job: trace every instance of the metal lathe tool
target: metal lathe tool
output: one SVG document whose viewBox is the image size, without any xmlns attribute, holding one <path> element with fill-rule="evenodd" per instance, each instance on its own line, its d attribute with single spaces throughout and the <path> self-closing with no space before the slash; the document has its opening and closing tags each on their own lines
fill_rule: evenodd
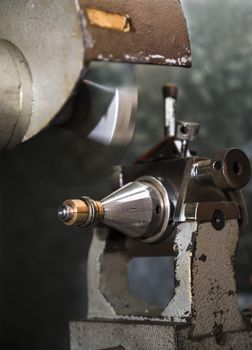
<svg viewBox="0 0 252 350">
<path fill-rule="evenodd" d="M 247 226 L 247 208 L 240 190 L 248 183 L 251 173 L 249 160 L 240 149 L 219 150 L 211 159 L 199 156 L 192 156 L 189 150 L 189 144 L 198 134 L 199 124 L 175 120 L 175 110 L 177 95 L 177 88 L 167 84 L 164 88 L 165 106 L 165 139 L 130 166 L 116 167 L 113 176 L 113 186 L 115 191 L 99 202 L 83 195 L 78 199 L 65 201 L 59 209 L 58 216 L 67 225 L 76 225 L 84 228 L 93 225 L 93 240 L 90 248 L 88 262 L 88 316 L 86 321 L 71 323 L 71 350 L 123 349 L 127 350 L 219 349 L 231 350 L 252 349 L 252 312 L 241 314 L 237 301 L 234 264 L 236 250 L 240 234 Z M 174 257 L 174 295 L 165 307 L 160 308 L 140 299 L 128 289 L 128 265 L 135 257 L 157 257 L 168 256 Z"/>
<path fill-rule="evenodd" d="M 234 264 L 236 249 L 242 231 L 247 227 L 247 208 L 240 190 L 248 183 L 250 176 L 250 164 L 245 154 L 239 149 L 220 150 L 210 158 L 193 155 L 190 151 L 190 144 L 199 133 L 198 123 L 178 121 L 175 114 L 178 92 L 176 86 L 168 84 L 163 89 L 165 101 L 165 137 L 163 141 L 138 159 L 132 166 L 114 168 L 112 193 L 98 202 L 86 196 L 65 201 L 57 212 L 59 217 L 67 226 L 89 227 L 93 225 L 93 240 L 90 248 L 88 262 L 88 314 L 86 322 L 71 322 L 71 350 L 129 350 L 220 349 L 229 350 L 252 349 L 252 312 L 241 313 L 237 303 Z M 136 106 L 137 95 L 134 89 L 108 88 L 86 80 L 91 61 L 137 63 L 184 67 L 190 67 L 192 59 L 187 27 L 180 0 L 0 0 L 0 150 L 7 150 L 29 139 L 48 126 L 61 125 L 72 130 L 79 129 L 80 134 L 104 143 L 119 142 L 129 142 L 134 130 L 132 113 Z M 128 265 L 133 258 L 169 256 L 174 258 L 174 294 L 165 307 L 157 307 L 138 298 L 128 290 Z M 93 99 L 81 98 L 77 107 L 76 99 L 84 85 L 94 94 L 100 91 L 108 100 L 107 107 L 99 116 L 90 131 L 83 109 Z"/>
</svg>

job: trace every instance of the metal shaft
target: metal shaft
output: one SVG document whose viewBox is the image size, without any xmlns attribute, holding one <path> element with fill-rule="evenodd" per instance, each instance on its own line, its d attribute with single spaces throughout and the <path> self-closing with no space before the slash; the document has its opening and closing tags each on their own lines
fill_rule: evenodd
<svg viewBox="0 0 252 350">
<path fill-rule="evenodd" d="M 178 94 L 178 89 L 176 85 L 172 84 L 166 84 L 163 88 L 163 92 L 165 103 L 165 121 L 164 125 L 165 129 L 165 137 L 175 137 L 176 135 L 176 106 Z"/>
<path fill-rule="evenodd" d="M 197 182 L 203 185 L 206 184 L 213 184 L 217 187 L 222 189 L 231 190 L 237 190 L 241 189 L 245 187 L 249 181 L 251 174 L 251 168 L 249 160 L 245 154 L 241 150 L 237 149 L 230 149 L 217 152 L 211 159 L 203 160 L 196 164 L 195 164 L 192 175 Z"/>
<path fill-rule="evenodd" d="M 87 227 L 91 225 L 96 221 L 102 220 L 104 216 L 104 210 L 102 205 L 99 201 L 95 201 L 88 197 L 82 197 L 81 199 L 67 200 L 61 205 L 58 211 L 58 216 L 66 225 L 70 226 L 74 225 L 76 226 Z"/>
</svg>

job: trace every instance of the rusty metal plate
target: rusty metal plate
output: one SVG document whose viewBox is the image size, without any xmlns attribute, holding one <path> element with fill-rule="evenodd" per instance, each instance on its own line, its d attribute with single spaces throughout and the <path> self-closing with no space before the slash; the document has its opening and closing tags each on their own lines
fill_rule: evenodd
<svg viewBox="0 0 252 350">
<path fill-rule="evenodd" d="M 133 0 L 124 1 L 112 0 L 79 0 L 81 9 L 86 20 L 86 41 L 86 57 L 88 61 L 93 60 L 101 60 L 156 64 L 187 67 L 191 67 L 191 50 L 189 37 L 186 22 L 180 2 L 177 0 Z"/>
</svg>

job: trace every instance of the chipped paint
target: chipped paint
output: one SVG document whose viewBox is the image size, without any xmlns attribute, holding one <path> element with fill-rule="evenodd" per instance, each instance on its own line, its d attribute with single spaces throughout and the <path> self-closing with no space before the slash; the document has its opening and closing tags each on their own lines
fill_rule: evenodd
<svg viewBox="0 0 252 350">
<path fill-rule="evenodd" d="M 137 53 L 139 54 L 134 55 L 124 54 L 124 59 L 129 62 L 136 63 L 154 63 L 156 59 L 157 60 L 157 64 L 164 64 L 174 66 L 180 66 L 184 67 L 189 65 L 188 64 L 192 62 L 192 57 L 187 55 L 182 57 L 179 57 L 177 60 L 172 58 L 166 58 L 163 56 L 158 54 L 154 55 L 143 56 L 142 52 Z M 120 60 L 116 58 L 116 55 L 110 54 L 109 53 L 108 57 L 104 57 L 103 55 L 99 54 L 96 58 L 96 59 L 106 61 L 111 60 L 119 62 Z"/>
<path fill-rule="evenodd" d="M 191 221 L 193 222 L 188 222 L 178 225 L 177 232 L 175 240 L 175 250 L 177 254 L 175 261 L 176 266 L 175 271 L 175 277 L 178 282 L 175 289 L 175 293 L 174 297 L 163 312 L 161 315 L 173 322 L 187 322 L 192 313 L 192 305 L 191 282 L 192 282 L 191 273 L 192 245 L 194 233 L 197 229 L 197 222 Z M 190 251 L 187 247 L 191 247 Z"/>
<path fill-rule="evenodd" d="M 191 64 L 192 60 L 192 57 L 190 56 L 182 56 L 184 57 L 180 58 L 181 65 L 185 65 L 190 62 Z M 179 62 L 179 59 L 178 60 Z"/>
<path fill-rule="evenodd" d="M 116 317 L 116 313 L 112 306 L 109 302 L 100 291 L 100 279 L 101 257 L 105 248 L 106 242 L 107 230 L 101 230 L 100 228 L 99 233 L 95 229 L 92 243 L 89 251 L 87 280 L 88 280 L 88 318 L 94 318 L 101 314 L 105 314 L 108 315 L 108 318 L 112 318 Z"/>
<path fill-rule="evenodd" d="M 131 28 L 131 24 L 130 19 L 128 15 L 124 15 L 101 10 L 93 8 L 87 8 L 86 10 L 86 14 L 89 21 L 90 25 L 112 30 L 123 32 L 125 33 L 130 32 Z"/>
<path fill-rule="evenodd" d="M 155 59 L 163 59 L 164 61 L 165 57 L 162 55 L 157 54 L 153 55 L 149 55 L 150 58 Z"/>
<path fill-rule="evenodd" d="M 166 58 L 165 61 L 168 65 L 174 65 L 178 62 L 177 61 L 176 59 L 172 59 Z"/>
</svg>

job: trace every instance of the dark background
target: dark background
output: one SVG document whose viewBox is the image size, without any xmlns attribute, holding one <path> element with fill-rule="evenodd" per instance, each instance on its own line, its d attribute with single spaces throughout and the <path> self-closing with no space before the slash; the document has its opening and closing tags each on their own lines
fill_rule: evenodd
<svg viewBox="0 0 252 350">
<path fill-rule="evenodd" d="M 29 350 L 69 350 L 69 336 L 68 325 L 71 320 L 79 320 L 85 318 L 86 302 L 85 270 L 88 248 L 91 238 L 91 231 L 65 228 L 58 220 L 56 214 L 57 208 L 63 200 L 86 194 L 99 198 L 110 192 L 110 169 L 115 164 L 126 164 L 145 151 L 160 140 L 162 136 L 163 103 L 161 93 L 161 86 L 168 81 L 178 83 L 180 90 L 178 118 L 185 120 L 193 120 L 201 123 L 201 133 L 193 148 L 203 155 L 210 155 L 222 147 L 241 147 L 252 159 L 252 20 L 252 2 L 248 0 L 239 1 L 235 0 L 187 0 L 183 2 L 189 26 L 193 52 L 193 68 L 189 70 L 173 68 L 137 66 L 135 72 L 140 95 L 136 132 L 132 143 L 128 148 L 120 147 L 107 147 L 96 144 L 61 128 L 52 127 L 35 138 L 0 157 L 0 182 L 1 190 L 0 209 L 1 265 L 0 311 L 1 323 L 0 348 L 4 350 L 24 349 Z M 251 303 L 252 285 L 252 226 L 249 231 L 242 239 L 239 248 L 237 262 L 237 278 L 241 308 L 247 301 Z M 92 66 L 92 76 L 96 81 L 113 84 L 126 80 L 132 80 L 130 68 L 122 65 L 96 64 Z M 250 214 L 252 202 L 252 183 L 250 182 L 245 192 Z"/>
</svg>

